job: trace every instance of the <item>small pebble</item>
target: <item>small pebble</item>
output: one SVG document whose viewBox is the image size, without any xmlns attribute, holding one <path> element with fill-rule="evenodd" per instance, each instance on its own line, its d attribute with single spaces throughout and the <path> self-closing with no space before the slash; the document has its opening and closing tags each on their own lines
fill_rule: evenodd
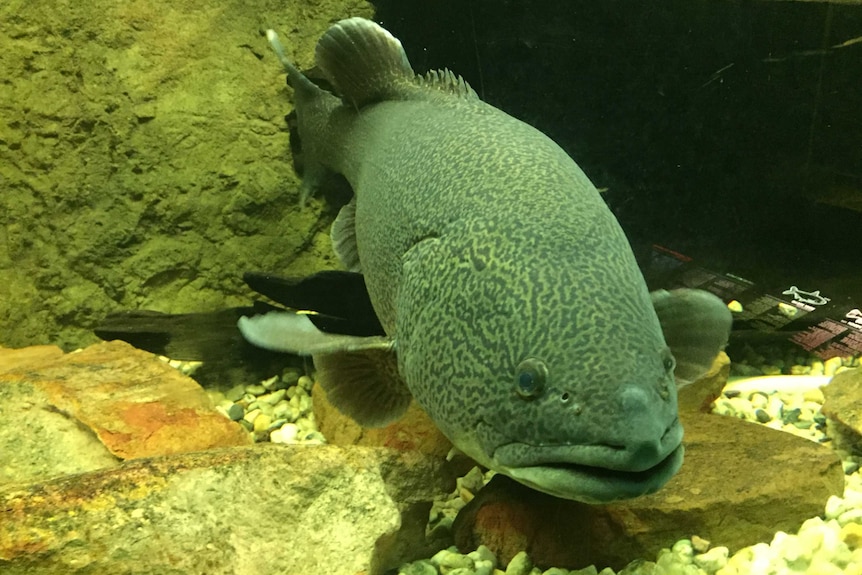
<svg viewBox="0 0 862 575">
<path fill-rule="evenodd" d="M 862 524 L 856 523 L 848 523 L 841 528 L 840 535 L 841 540 L 852 550 L 862 547 Z"/>
<path fill-rule="evenodd" d="M 303 439 L 303 443 L 314 444 L 322 444 L 326 443 L 326 440 L 322 433 L 318 431 L 313 431 L 304 435 Z"/>
<path fill-rule="evenodd" d="M 756 420 L 760 423 L 766 423 L 770 421 L 772 417 L 766 410 L 762 409 L 756 409 L 755 412 Z"/>
<path fill-rule="evenodd" d="M 690 561 L 694 554 L 692 543 L 689 539 L 683 539 L 678 541 L 672 546 L 671 551 L 673 554 L 678 556 L 686 560 L 686 561 Z"/>
<path fill-rule="evenodd" d="M 476 550 L 471 552 L 467 554 L 474 562 L 485 561 L 492 562 L 494 569 L 497 564 L 497 560 L 495 555 L 489 548 L 484 545 L 480 545 Z"/>
<path fill-rule="evenodd" d="M 836 370 L 842 366 L 842 357 L 832 357 L 824 362 L 823 369 L 824 375 L 830 376 L 835 374 Z"/>
<path fill-rule="evenodd" d="M 532 569 L 533 565 L 530 559 L 525 551 L 520 551 L 510 561 L 505 570 L 505 575 L 528 575 Z"/>
<path fill-rule="evenodd" d="M 267 391 L 264 386 L 260 385 L 250 385 L 245 388 L 246 392 L 256 396 L 263 395 Z"/>
<path fill-rule="evenodd" d="M 467 556 L 461 555 L 455 546 L 440 551 L 433 556 L 430 561 L 439 568 L 446 571 L 457 568 L 472 568 L 474 564 L 473 560 Z"/>
<path fill-rule="evenodd" d="M 271 417 L 264 413 L 259 414 L 253 421 L 253 428 L 255 432 L 263 432 L 267 431 L 272 421 Z"/>
<path fill-rule="evenodd" d="M 292 423 L 286 423 L 271 434 L 272 441 L 279 443 L 291 443 L 295 442 L 299 431 L 298 427 Z M 277 436 L 278 441 L 274 440 Z"/>
<path fill-rule="evenodd" d="M 281 389 L 265 395 L 258 397 L 258 401 L 264 403 L 274 406 L 284 399 L 286 393 L 286 389 Z"/>
<path fill-rule="evenodd" d="M 296 385 L 298 381 L 302 374 L 299 370 L 293 368 L 289 368 L 282 373 L 281 379 L 283 383 L 286 387 L 291 387 Z"/>
<path fill-rule="evenodd" d="M 277 420 L 273 420 L 269 427 L 270 432 L 271 431 L 280 428 L 288 422 L 284 419 L 279 419 Z"/>
<path fill-rule="evenodd" d="M 235 403 L 231 403 L 226 409 L 226 414 L 231 420 L 236 421 L 242 419 L 245 412 L 243 408 L 239 405 Z"/>
<path fill-rule="evenodd" d="M 797 422 L 801 413 L 801 408 L 796 408 L 788 411 L 785 411 L 783 415 L 782 420 L 784 424 L 791 424 Z"/>
<path fill-rule="evenodd" d="M 249 411 L 244 415 L 243 420 L 249 423 L 253 423 L 255 420 L 262 412 L 258 409 L 253 410 Z"/>
<path fill-rule="evenodd" d="M 286 418 L 291 408 L 288 402 L 284 400 L 282 400 L 275 405 L 273 409 L 273 416 L 277 418 Z"/>
<path fill-rule="evenodd" d="M 245 386 L 241 385 L 236 385 L 228 390 L 225 394 L 225 398 L 233 402 L 240 400 L 245 394 Z"/>
<path fill-rule="evenodd" d="M 811 389 L 808 389 L 803 392 L 803 397 L 805 401 L 809 401 L 814 402 L 821 405 L 824 403 L 825 399 L 823 392 L 820 388 L 815 388 Z"/>
<path fill-rule="evenodd" d="M 277 376 L 273 376 L 268 379 L 261 382 L 261 384 L 266 390 L 271 391 L 275 389 L 281 379 Z"/>
<path fill-rule="evenodd" d="M 707 572 L 712 573 L 724 567 L 727 563 L 729 555 L 729 549 L 724 546 L 717 546 L 703 553 L 698 554 L 693 557 L 694 564 Z"/>
<path fill-rule="evenodd" d="M 400 568 L 399 575 L 439 575 L 436 566 L 431 561 L 425 560 L 420 560 L 408 564 Z"/>
<path fill-rule="evenodd" d="M 299 377 L 297 381 L 297 385 L 301 388 L 306 391 L 310 391 L 314 383 L 312 379 L 308 375 L 304 375 Z"/>
<path fill-rule="evenodd" d="M 702 538 L 696 535 L 691 536 L 691 542 L 693 550 L 697 553 L 705 553 L 709 549 L 710 545 L 710 541 Z"/>
<path fill-rule="evenodd" d="M 754 408 L 764 408 L 767 406 L 769 398 L 767 394 L 760 392 L 755 392 L 750 396 L 749 400 L 751 404 Z"/>
</svg>

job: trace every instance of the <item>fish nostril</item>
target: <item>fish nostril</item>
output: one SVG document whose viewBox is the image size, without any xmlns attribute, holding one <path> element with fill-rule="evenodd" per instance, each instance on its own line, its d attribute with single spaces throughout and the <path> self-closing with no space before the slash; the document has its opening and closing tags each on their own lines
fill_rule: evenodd
<svg viewBox="0 0 862 575">
<path fill-rule="evenodd" d="M 667 427 L 661 437 L 660 441 L 662 442 L 666 441 L 671 434 L 675 432 L 679 424 L 678 418 L 675 418 Z"/>
</svg>

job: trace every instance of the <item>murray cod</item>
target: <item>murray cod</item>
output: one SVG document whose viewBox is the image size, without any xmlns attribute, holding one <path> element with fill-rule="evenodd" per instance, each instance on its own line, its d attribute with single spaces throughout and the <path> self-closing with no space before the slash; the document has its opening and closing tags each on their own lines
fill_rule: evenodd
<svg viewBox="0 0 862 575">
<path fill-rule="evenodd" d="M 361 274 L 384 335 L 362 337 L 321 331 L 303 314 L 281 311 L 240 319 L 239 329 L 253 345 L 314 356 L 320 383 L 334 405 L 364 426 L 382 426 L 402 415 L 412 396 L 456 447 L 481 464 L 533 488 L 560 497 L 596 504 L 655 492 L 677 472 L 683 460 L 682 429 L 677 414 L 677 386 L 704 373 L 727 340 L 731 315 L 719 298 L 696 289 L 649 293 L 624 233 L 592 183 L 564 151 L 540 131 L 481 101 L 467 83 L 447 70 L 416 76 L 399 41 L 377 24 L 357 17 L 335 23 L 316 44 L 316 64 L 334 91 L 328 92 L 310 81 L 287 58 L 275 32 L 267 33 L 292 86 L 304 164 L 302 197 L 307 198 L 330 171 L 343 175 L 354 191 L 353 200 L 340 211 L 331 233 L 334 248 L 345 268 Z"/>
</svg>

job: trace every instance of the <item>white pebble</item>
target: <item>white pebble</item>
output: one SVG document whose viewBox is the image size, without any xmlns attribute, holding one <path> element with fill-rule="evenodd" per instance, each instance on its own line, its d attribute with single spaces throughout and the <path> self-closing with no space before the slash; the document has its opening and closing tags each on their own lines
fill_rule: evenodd
<svg viewBox="0 0 862 575">
<path fill-rule="evenodd" d="M 271 442 L 276 443 L 294 443 L 299 431 L 298 427 L 292 423 L 287 423 L 278 429 L 273 431 L 270 435 Z"/>
<path fill-rule="evenodd" d="M 306 391 L 310 391 L 314 383 L 312 379 L 308 375 L 303 375 L 298 379 L 297 384 L 298 386 Z"/>
<path fill-rule="evenodd" d="M 823 374 L 829 376 L 834 375 L 837 369 L 842 366 L 842 357 L 832 357 L 824 362 L 823 367 Z"/>
<path fill-rule="evenodd" d="M 729 548 L 722 546 L 717 546 L 703 553 L 693 556 L 693 563 L 709 573 L 713 573 L 727 565 L 729 554 Z"/>
</svg>

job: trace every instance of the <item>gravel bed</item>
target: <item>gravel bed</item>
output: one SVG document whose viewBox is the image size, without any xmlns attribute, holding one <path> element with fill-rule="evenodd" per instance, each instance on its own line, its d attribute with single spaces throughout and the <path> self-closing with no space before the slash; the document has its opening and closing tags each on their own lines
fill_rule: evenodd
<svg viewBox="0 0 862 575">
<path fill-rule="evenodd" d="M 220 413 L 241 425 L 253 436 L 255 442 L 266 442 L 290 444 L 324 444 L 326 440 L 317 427 L 312 407 L 311 389 L 314 382 L 311 377 L 294 368 L 288 368 L 283 373 L 258 383 L 247 385 L 237 385 L 225 390 L 207 390 L 210 399 Z M 197 362 L 183 362 L 163 357 L 159 358 L 187 375 L 192 375 L 201 364 Z"/>
</svg>

